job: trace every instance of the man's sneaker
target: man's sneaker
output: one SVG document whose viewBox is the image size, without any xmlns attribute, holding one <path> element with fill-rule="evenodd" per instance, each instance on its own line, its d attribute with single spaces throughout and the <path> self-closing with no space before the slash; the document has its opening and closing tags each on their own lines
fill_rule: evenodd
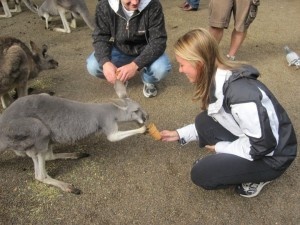
<svg viewBox="0 0 300 225">
<path fill-rule="evenodd" d="M 235 191 L 241 196 L 250 198 L 253 197 L 257 196 L 263 188 L 263 187 L 269 183 L 271 182 L 269 180 L 268 182 L 252 183 L 243 183 L 239 185 L 236 186 Z"/>
<path fill-rule="evenodd" d="M 155 97 L 157 94 L 157 90 L 154 84 L 148 83 L 144 83 L 143 92 L 144 96 L 148 98 L 153 97 Z"/>
</svg>

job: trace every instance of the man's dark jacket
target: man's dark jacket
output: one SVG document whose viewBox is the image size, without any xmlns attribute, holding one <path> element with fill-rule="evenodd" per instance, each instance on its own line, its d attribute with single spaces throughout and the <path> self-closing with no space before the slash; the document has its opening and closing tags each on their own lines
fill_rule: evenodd
<svg viewBox="0 0 300 225">
<path fill-rule="evenodd" d="M 113 46 L 125 54 L 137 57 L 133 60 L 137 65 L 139 69 L 140 69 L 151 64 L 163 54 L 166 48 L 167 35 L 165 27 L 164 16 L 160 2 L 157 0 L 140 0 L 139 10 L 136 10 L 128 22 L 122 8 L 121 1 L 111 0 L 101 0 L 97 5 L 95 18 L 96 20 L 96 27 L 93 33 L 95 56 L 101 67 L 105 63 L 111 60 L 111 50 Z"/>
</svg>

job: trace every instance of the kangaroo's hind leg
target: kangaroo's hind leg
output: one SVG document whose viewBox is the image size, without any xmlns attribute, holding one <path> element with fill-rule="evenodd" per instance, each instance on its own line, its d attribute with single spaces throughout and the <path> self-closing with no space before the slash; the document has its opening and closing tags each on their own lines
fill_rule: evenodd
<svg viewBox="0 0 300 225">
<path fill-rule="evenodd" d="M 26 151 L 27 155 L 32 158 L 33 162 L 34 162 L 35 178 L 36 179 L 44 183 L 58 187 L 64 191 L 76 194 L 80 194 L 81 192 L 79 189 L 75 188 L 72 184 L 66 183 L 65 182 L 54 179 L 47 174 L 45 167 L 45 158 L 46 152 L 39 152 L 36 155 L 34 151 Z"/>
<path fill-rule="evenodd" d="M 45 166 L 45 161 L 48 150 L 48 146 L 50 141 L 50 132 L 47 127 L 40 120 L 33 118 L 21 118 L 10 121 L 9 126 L 6 130 L 8 130 L 7 136 L 11 137 L 11 142 L 15 143 L 15 150 L 25 151 L 28 156 L 32 158 L 34 164 L 35 178 L 36 179 L 44 183 L 52 185 L 58 187 L 64 191 L 76 194 L 80 194 L 81 191 L 73 186 L 74 185 L 65 182 L 54 179 L 47 174 Z"/>
<path fill-rule="evenodd" d="M 18 94 L 18 98 L 21 97 L 27 96 L 28 94 L 28 83 L 29 82 L 25 81 L 16 88 Z"/>
<path fill-rule="evenodd" d="M 1 102 L 3 109 L 5 109 L 13 102 L 13 98 L 8 94 L 10 93 L 4 93 L 1 97 Z"/>
<path fill-rule="evenodd" d="M 71 13 L 71 19 L 70 26 L 75 29 L 76 28 L 77 28 L 76 18 L 78 18 L 78 15 L 76 13 L 72 12 Z"/>
<path fill-rule="evenodd" d="M 10 9 L 11 12 L 22 12 L 21 5 L 20 4 L 20 0 L 16 0 L 14 1 L 15 5 L 15 8 L 14 9 Z"/>
<path fill-rule="evenodd" d="M 54 31 L 67 33 L 71 33 L 71 30 L 69 26 L 68 22 L 66 18 L 66 14 L 65 16 L 66 11 L 65 9 L 59 6 L 58 7 L 58 11 L 64 28 L 63 29 L 61 28 L 54 28 Z"/>
<path fill-rule="evenodd" d="M 12 17 L 12 15 L 9 8 L 7 1 L 8 0 L 0 0 L 2 4 L 4 12 L 4 15 L 0 15 L 0 17 L 3 17 L 8 18 Z"/>
<path fill-rule="evenodd" d="M 89 155 L 88 153 L 80 153 L 75 152 L 69 153 L 53 153 L 51 145 L 50 144 L 49 149 L 46 154 L 45 159 L 46 161 L 60 159 L 78 159 L 86 157 L 90 156 Z"/>
</svg>

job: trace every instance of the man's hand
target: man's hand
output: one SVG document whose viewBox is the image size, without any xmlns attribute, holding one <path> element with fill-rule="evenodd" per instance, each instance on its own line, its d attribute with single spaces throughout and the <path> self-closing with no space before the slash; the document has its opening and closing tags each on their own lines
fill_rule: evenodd
<svg viewBox="0 0 300 225">
<path fill-rule="evenodd" d="M 105 62 L 107 63 L 103 64 L 103 73 L 108 82 L 112 83 L 113 84 L 114 84 L 117 78 L 116 73 L 117 67 L 116 69 L 115 65 L 110 62 Z"/>
<path fill-rule="evenodd" d="M 118 74 L 117 79 L 123 82 L 124 82 L 130 79 L 135 76 L 136 72 L 137 74 L 138 66 L 133 62 L 130 63 L 118 68 L 117 71 Z"/>
</svg>

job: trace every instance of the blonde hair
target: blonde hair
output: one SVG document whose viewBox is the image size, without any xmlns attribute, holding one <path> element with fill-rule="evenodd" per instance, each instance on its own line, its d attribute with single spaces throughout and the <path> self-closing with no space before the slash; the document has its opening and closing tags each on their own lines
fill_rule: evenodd
<svg viewBox="0 0 300 225">
<path fill-rule="evenodd" d="M 195 85 L 196 90 L 194 94 L 193 100 L 201 100 L 201 109 L 205 110 L 208 108 L 209 100 L 209 93 L 217 67 L 216 62 L 223 65 L 224 67 L 229 69 L 241 67 L 239 63 L 230 62 L 222 56 L 219 49 L 218 44 L 214 37 L 206 30 L 202 28 L 197 28 L 199 29 L 194 29 L 188 32 L 178 39 L 174 46 L 174 51 L 176 55 L 182 58 L 187 61 L 193 66 L 197 69 L 201 65 L 203 70 L 199 70 L 197 79 Z"/>
</svg>

